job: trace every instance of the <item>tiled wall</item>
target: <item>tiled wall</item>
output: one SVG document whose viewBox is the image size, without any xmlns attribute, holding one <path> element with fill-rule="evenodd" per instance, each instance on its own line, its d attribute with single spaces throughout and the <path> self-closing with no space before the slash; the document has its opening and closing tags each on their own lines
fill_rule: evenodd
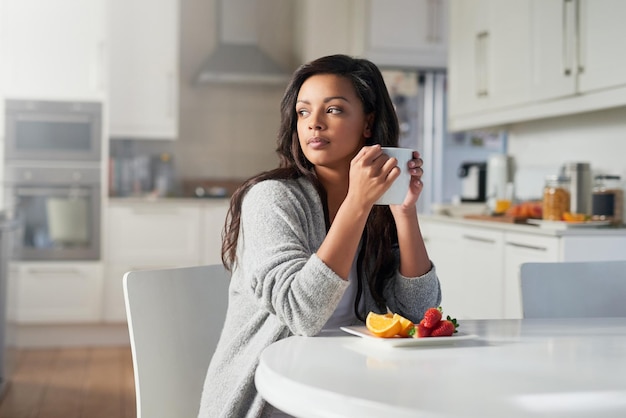
<svg viewBox="0 0 626 418">
<path fill-rule="evenodd" d="M 559 166 L 566 161 L 583 161 L 590 162 L 593 171 L 611 174 L 618 174 L 626 179 L 626 111 L 626 107 L 529 122 L 512 126 L 509 132 L 509 151 L 515 158 L 518 166 Z"/>
<path fill-rule="evenodd" d="M 546 174 L 556 174 L 564 162 L 571 161 L 590 162 L 593 174 L 616 174 L 622 176 L 622 181 L 626 180 L 626 111 L 626 107 L 523 123 L 512 126 L 509 131 L 508 151 L 515 158 L 518 180 L 526 182 L 522 185 L 528 194 L 534 190 L 538 196 L 543 185 Z M 526 177 L 521 180 L 522 172 Z"/>
<path fill-rule="evenodd" d="M 275 167 L 277 163 L 275 153 L 277 132 L 279 124 L 279 102 L 283 92 L 283 88 L 261 87 L 221 86 L 205 86 L 190 94 L 181 110 L 180 119 L 180 138 L 176 145 L 176 155 L 179 162 L 178 169 L 182 177 L 208 177 L 231 178 L 247 177 L 260 171 Z"/>
</svg>

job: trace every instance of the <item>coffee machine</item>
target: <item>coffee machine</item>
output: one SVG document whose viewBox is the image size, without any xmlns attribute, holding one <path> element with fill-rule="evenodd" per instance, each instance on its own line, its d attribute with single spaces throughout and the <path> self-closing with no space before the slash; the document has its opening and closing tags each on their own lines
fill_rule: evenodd
<svg viewBox="0 0 626 418">
<path fill-rule="evenodd" d="M 486 198 L 486 178 L 487 164 L 484 162 L 463 162 L 458 170 L 458 175 L 461 179 L 461 202 L 485 202 Z"/>
</svg>

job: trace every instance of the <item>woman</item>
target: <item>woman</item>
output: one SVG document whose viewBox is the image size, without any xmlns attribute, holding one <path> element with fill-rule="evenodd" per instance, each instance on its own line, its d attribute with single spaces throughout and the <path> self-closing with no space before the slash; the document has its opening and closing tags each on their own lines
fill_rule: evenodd
<svg viewBox="0 0 626 418">
<path fill-rule="evenodd" d="M 278 140 L 279 168 L 252 177 L 233 195 L 223 245 L 223 262 L 232 271 L 228 311 L 219 343 L 208 370 L 199 417 L 244 417 L 271 416 L 275 410 L 256 393 L 254 375 L 261 351 L 275 341 L 294 335 L 314 336 L 324 329 L 362 322 L 368 312 L 396 312 L 417 322 L 428 307 L 438 306 L 441 299 L 439 281 L 428 257 L 418 225 L 416 202 L 422 189 L 422 161 L 416 151 L 409 165 L 412 180 L 403 205 L 375 206 L 374 202 L 384 193 L 399 174 L 396 161 L 382 153 L 381 146 L 398 146 L 398 121 L 380 71 L 370 61 L 335 55 L 318 59 L 302 66 L 295 72 L 281 102 L 281 123 Z"/>
</svg>

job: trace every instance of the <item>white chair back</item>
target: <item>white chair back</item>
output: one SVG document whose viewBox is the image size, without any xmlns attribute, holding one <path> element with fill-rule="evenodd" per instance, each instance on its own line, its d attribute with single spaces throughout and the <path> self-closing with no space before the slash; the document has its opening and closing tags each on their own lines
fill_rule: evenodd
<svg viewBox="0 0 626 418">
<path fill-rule="evenodd" d="M 228 296 L 229 275 L 222 265 L 211 265 L 157 270 L 131 271 L 124 274 L 123 283 L 133 362 L 136 394 L 137 418 L 197 418 L 206 371 L 220 335 L 226 312 Z"/>
<path fill-rule="evenodd" d="M 522 263 L 520 273 L 523 314 L 524 318 L 572 318 L 595 317 L 626 317 L 626 260 L 622 261 L 565 262 L 543 263 Z"/>
</svg>

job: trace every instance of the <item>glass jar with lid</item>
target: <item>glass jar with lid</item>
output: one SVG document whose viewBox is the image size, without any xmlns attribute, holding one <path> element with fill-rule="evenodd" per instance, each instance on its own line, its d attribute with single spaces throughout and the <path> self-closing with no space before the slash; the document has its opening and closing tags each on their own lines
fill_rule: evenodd
<svg viewBox="0 0 626 418">
<path fill-rule="evenodd" d="M 571 196 L 570 191 L 570 178 L 566 176 L 547 176 L 543 192 L 542 210 L 543 212 L 543 220 L 561 221 L 565 212 L 569 212 L 570 208 L 570 200 Z"/>
<path fill-rule="evenodd" d="M 615 225 L 622 225 L 624 218 L 624 192 L 620 175 L 599 175 L 595 177 L 592 193 L 592 220 L 601 221 L 610 221 Z"/>
</svg>

